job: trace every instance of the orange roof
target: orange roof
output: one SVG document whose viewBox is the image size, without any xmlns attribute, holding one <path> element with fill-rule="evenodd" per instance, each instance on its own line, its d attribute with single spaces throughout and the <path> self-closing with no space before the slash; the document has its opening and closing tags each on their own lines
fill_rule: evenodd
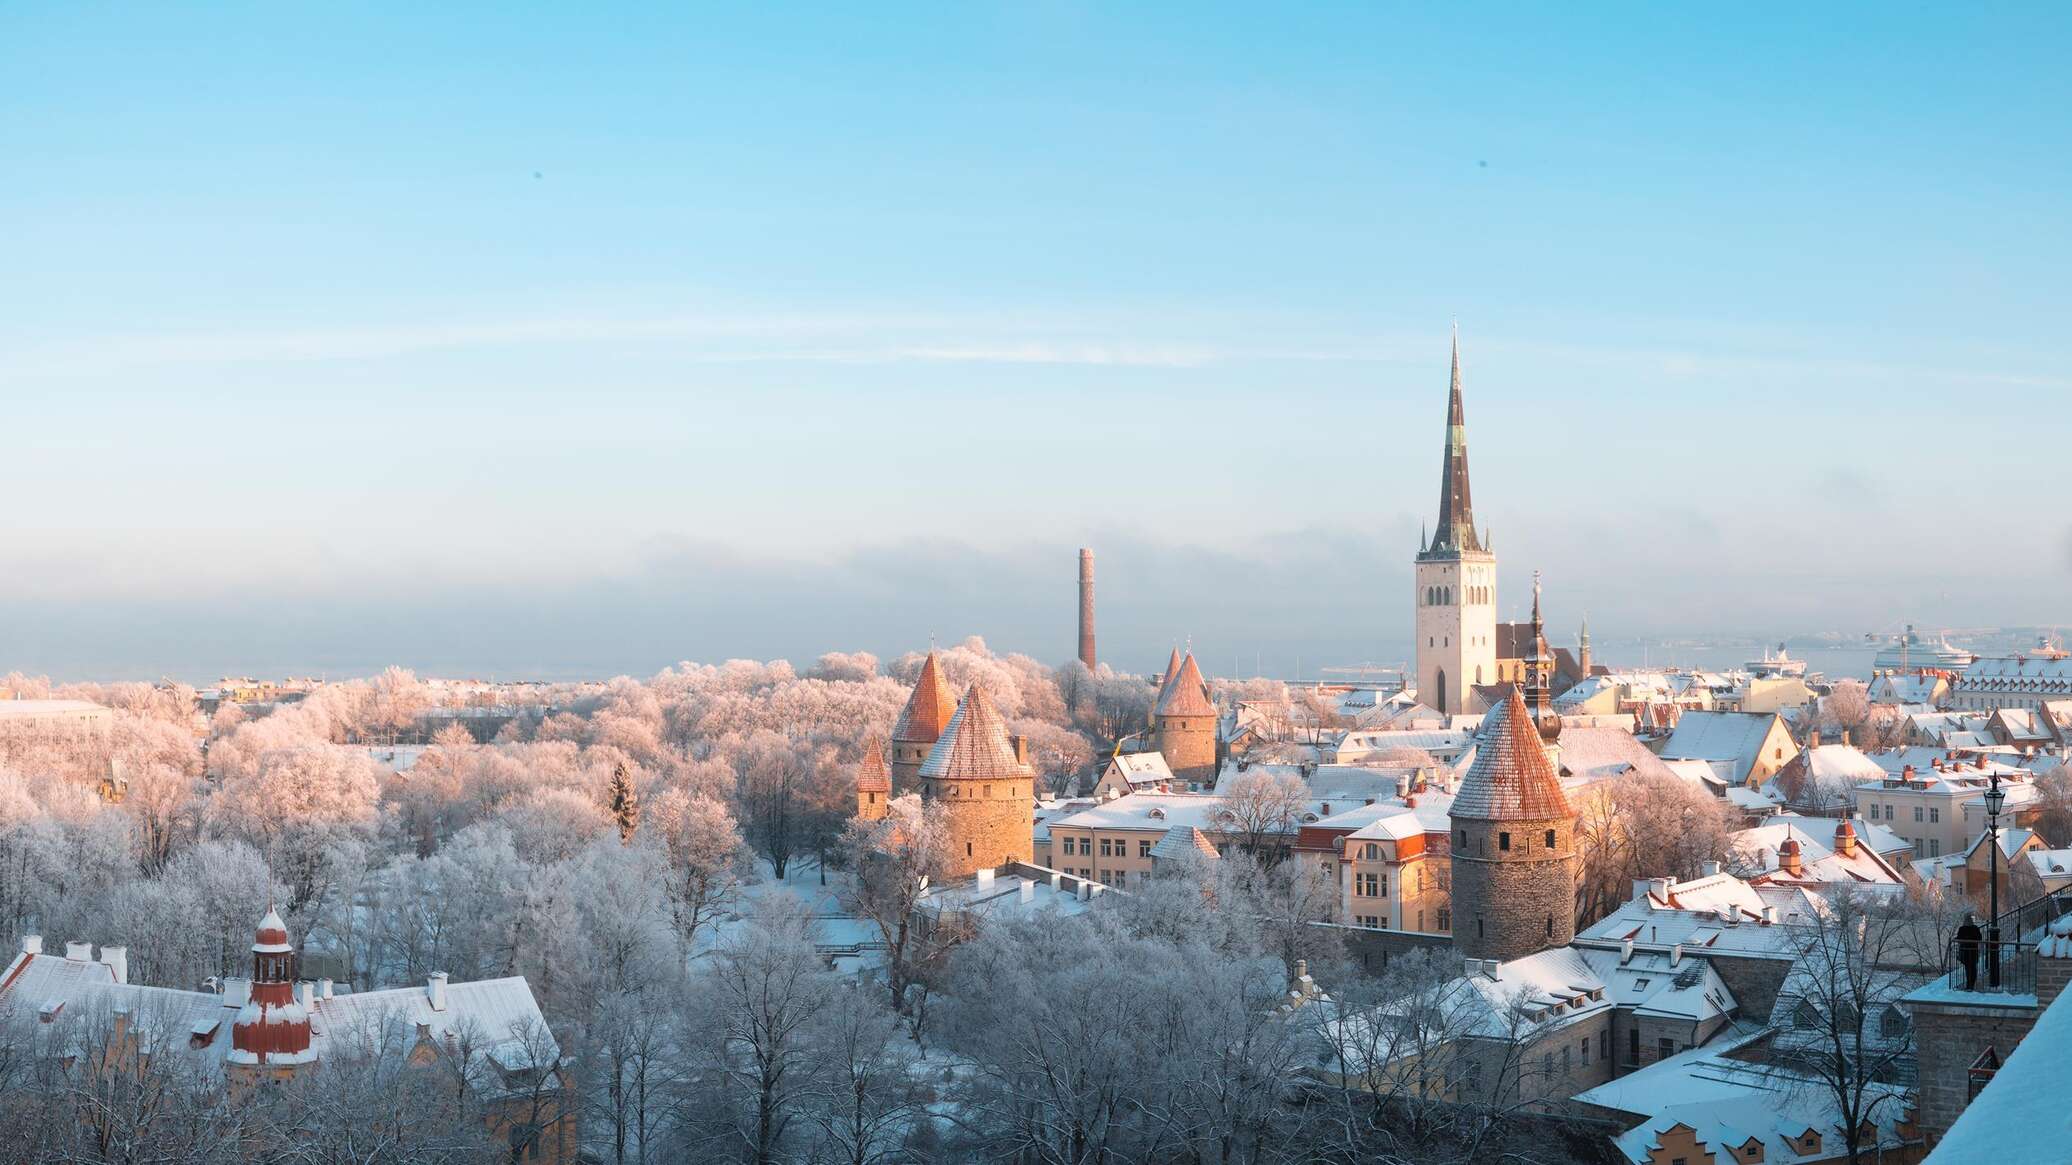
<svg viewBox="0 0 2072 1165">
<path fill-rule="evenodd" d="M 1161 716 L 1215 716 L 1217 711 L 1208 696 L 1204 679 L 1190 651 L 1180 665 L 1178 672 L 1162 691 L 1155 713 Z"/>
<path fill-rule="evenodd" d="M 900 716 L 893 732 L 893 739 L 905 742 L 933 743 L 942 736 L 955 710 L 955 703 L 941 675 L 937 653 L 931 650 L 926 659 L 911 696 Z"/>
<path fill-rule="evenodd" d="M 1450 816 L 1481 820 L 1556 820 L 1575 816 L 1563 793 L 1559 777 L 1516 685 L 1508 685 L 1503 699 L 1486 716 L 1476 758 L 1451 805 Z"/>
<path fill-rule="evenodd" d="M 1181 658 L 1179 650 L 1176 645 L 1171 651 L 1168 662 L 1160 678 L 1159 701 L 1163 700 L 1165 692 L 1169 690 L 1180 669 Z"/>
<path fill-rule="evenodd" d="M 866 741 L 865 752 L 856 770 L 856 784 L 859 791 L 891 792 L 891 784 L 884 760 L 881 742 L 874 736 Z"/>
<path fill-rule="evenodd" d="M 1017 761 L 1005 722 L 981 686 L 974 683 L 955 711 L 942 735 L 919 770 L 922 777 L 946 779 L 1013 779 L 1031 776 L 1029 768 Z"/>
</svg>

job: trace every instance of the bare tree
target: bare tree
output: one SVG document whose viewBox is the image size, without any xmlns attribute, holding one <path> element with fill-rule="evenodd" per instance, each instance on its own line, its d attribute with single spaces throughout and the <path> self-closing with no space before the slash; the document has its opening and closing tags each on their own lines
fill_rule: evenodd
<svg viewBox="0 0 2072 1165">
<path fill-rule="evenodd" d="M 1824 898 L 1825 909 L 1796 929 L 1797 957 L 1780 990 L 1777 1012 L 1787 1020 L 1774 1045 L 1779 1060 L 1805 1074 L 1822 1097 L 1834 1105 L 1852 1165 L 1865 1159 L 1864 1133 L 1904 1104 L 1905 1089 L 1891 1087 L 1914 1056 L 1914 1032 L 1897 1002 L 1927 978 L 1919 966 L 1914 917 L 1904 904 L 1881 901 L 1845 888 Z"/>
<path fill-rule="evenodd" d="M 1263 864 L 1277 864 L 1284 855 L 1309 800 L 1308 789 L 1299 778 L 1284 772 L 1240 772 L 1226 783 L 1217 830 Z"/>
<path fill-rule="evenodd" d="M 914 1018 L 912 990 L 922 978 L 939 967 L 956 945 L 969 936 L 965 927 L 946 919 L 924 927 L 916 913 L 932 881 L 939 879 L 949 857 L 949 831 L 942 807 L 923 803 L 917 795 L 907 794 L 892 801 L 884 818 L 875 822 L 853 821 L 843 839 L 854 881 L 846 905 L 875 928 L 885 952 L 885 971 L 893 1009 Z"/>
<path fill-rule="evenodd" d="M 724 942 L 697 985 L 712 994 L 721 1062 L 715 1066 L 731 1091 L 746 1098 L 730 1121 L 729 1140 L 757 1165 L 769 1165 L 783 1158 L 790 1128 L 813 1082 L 814 1048 L 810 1036 L 813 1022 L 838 999 L 839 988 L 811 943 L 812 919 L 795 899 L 774 897 L 763 902 L 746 930 Z"/>
</svg>

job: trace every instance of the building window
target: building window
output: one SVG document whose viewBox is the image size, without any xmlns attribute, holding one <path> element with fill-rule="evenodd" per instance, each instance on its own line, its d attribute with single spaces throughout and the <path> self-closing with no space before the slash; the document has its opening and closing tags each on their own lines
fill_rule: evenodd
<svg viewBox="0 0 2072 1165">
<path fill-rule="evenodd" d="M 1511 847 L 1510 842 L 1511 840 L 1509 832 L 1499 832 L 1499 849 L 1502 851 L 1509 851 Z"/>
<path fill-rule="evenodd" d="M 1629 1059 L 1633 1065 L 1638 1065 L 1640 1054 L 1640 1035 L 1638 1027 L 1629 1029 Z"/>
<path fill-rule="evenodd" d="M 1658 1061 L 1669 1058 L 1675 1054 L 1675 1043 L 1673 1039 L 1667 1037 L 1663 1037 L 1658 1040 Z"/>
<path fill-rule="evenodd" d="M 1436 930 L 1443 932 L 1450 932 L 1450 909 L 1442 908 L 1437 911 Z"/>
<path fill-rule="evenodd" d="M 1355 880 L 1355 893 L 1360 896 L 1367 897 L 1377 897 L 1381 895 L 1381 890 L 1378 875 L 1371 873 L 1358 874 Z"/>
<path fill-rule="evenodd" d="M 1550 913 L 1546 918 L 1546 936 L 1551 939 L 1553 935 L 1552 915 Z"/>
<path fill-rule="evenodd" d="M 1924 818 L 1923 808 L 1920 806 L 1915 806 L 1913 810 L 1913 820 L 1917 823 L 1923 822 Z"/>
<path fill-rule="evenodd" d="M 1484 920 L 1478 916 L 1476 923 L 1476 932 L 1478 938 L 1484 937 Z"/>
<path fill-rule="evenodd" d="M 1150 856 L 1152 847 L 1154 843 L 1150 840 L 1140 839 L 1138 843 L 1138 856 L 1146 858 Z"/>
<path fill-rule="evenodd" d="M 1939 823 L 1939 807 L 1931 807 L 1929 811 L 1929 819 L 1931 823 Z"/>
<path fill-rule="evenodd" d="M 1556 848 L 1556 830 L 1550 829 L 1545 832 L 1545 846 L 1550 850 Z"/>
<path fill-rule="evenodd" d="M 1940 856 L 1940 842 L 1939 838 L 1930 838 L 1929 843 L 1930 856 L 1935 857 Z"/>
</svg>

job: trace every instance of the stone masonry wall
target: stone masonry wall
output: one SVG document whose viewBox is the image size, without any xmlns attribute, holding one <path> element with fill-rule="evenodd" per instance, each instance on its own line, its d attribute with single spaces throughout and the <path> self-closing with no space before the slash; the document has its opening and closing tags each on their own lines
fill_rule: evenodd
<svg viewBox="0 0 2072 1165">
<path fill-rule="evenodd" d="M 1011 862 L 1034 863 L 1033 827 L 1034 802 L 1031 778 L 1009 781 L 946 780 L 930 782 L 931 787 L 924 791 L 945 810 L 951 832 L 951 851 L 945 873 L 946 877 L 965 877 L 980 869 L 997 868 Z"/>
<path fill-rule="evenodd" d="M 1969 1102 L 1969 1069 L 1987 1047 L 1993 1047 L 2003 1061 L 2033 1025 L 2040 1009 L 2032 1007 L 1984 1007 L 1916 1001 L 1912 1006 L 1915 1027 L 1920 1103 L 1918 1120 L 1932 1146 L 1948 1129 Z"/>
<path fill-rule="evenodd" d="M 1177 780 L 1207 786 L 1214 784 L 1216 772 L 1216 720 L 1212 717 L 1159 716 L 1157 720 L 1156 733 L 1157 746 Z"/>
<path fill-rule="evenodd" d="M 1575 885 L 1572 820 L 1485 822 L 1455 817 L 1455 831 L 1465 833 L 1465 844 L 1456 844 L 1452 851 L 1452 928 L 1456 946 L 1464 957 L 1508 960 L 1572 942 L 1574 933 Z M 1544 846 L 1545 831 L 1555 830 L 1557 845 L 1551 850 Z M 1499 837 L 1508 832 L 1512 849 L 1501 849 Z"/>
</svg>

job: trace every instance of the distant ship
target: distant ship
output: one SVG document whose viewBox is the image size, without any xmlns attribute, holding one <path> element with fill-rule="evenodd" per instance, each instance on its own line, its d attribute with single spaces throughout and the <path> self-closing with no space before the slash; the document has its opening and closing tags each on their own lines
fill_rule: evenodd
<svg viewBox="0 0 2072 1165">
<path fill-rule="evenodd" d="M 1785 645 L 1780 643 L 1774 652 L 1765 647 L 1761 659 L 1744 662 L 1743 668 L 1756 678 L 1804 677 L 1807 670 L 1807 661 L 1790 657 Z"/>
<path fill-rule="evenodd" d="M 1932 640 L 1917 634 L 1914 625 L 1908 624 L 1903 634 L 1897 637 L 1880 650 L 1873 663 L 1874 672 L 1909 672 L 1923 669 L 1961 671 L 1977 659 L 1977 654 L 1950 644 L 1940 632 Z"/>
</svg>

